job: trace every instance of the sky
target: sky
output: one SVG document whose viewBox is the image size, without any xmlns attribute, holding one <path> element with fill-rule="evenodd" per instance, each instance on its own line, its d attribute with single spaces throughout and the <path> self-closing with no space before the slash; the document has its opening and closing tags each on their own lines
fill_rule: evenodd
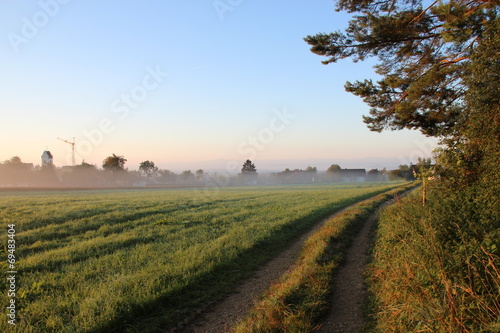
<svg viewBox="0 0 500 333">
<path fill-rule="evenodd" d="M 39 164 L 42 152 L 47 149 L 53 153 L 55 166 L 72 165 L 71 145 L 57 138 L 75 143 L 75 158 L 77 165 L 83 161 L 101 166 L 104 159 L 112 154 L 125 156 L 129 170 L 137 169 L 141 161 L 150 160 L 163 169 L 177 170 L 207 168 L 237 169 L 248 158 L 260 169 L 304 168 L 311 164 L 320 170 L 335 162 L 343 167 L 390 168 L 416 161 L 418 156 L 429 157 L 437 143 L 415 131 L 371 132 L 361 120 L 370 110 L 359 98 L 344 91 L 344 83 L 376 77 L 372 69 L 377 59 L 354 63 L 349 59 L 325 66 L 320 62 L 326 59 L 312 53 L 303 37 L 346 28 L 350 16 L 334 11 L 334 0 L 276 0 L 165 0 L 135 1 L 129 0 L 87 1 L 67 0 L 2 0 L 0 4 L 0 91 L 0 162 L 18 155 L 24 162 Z"/>
</svg>

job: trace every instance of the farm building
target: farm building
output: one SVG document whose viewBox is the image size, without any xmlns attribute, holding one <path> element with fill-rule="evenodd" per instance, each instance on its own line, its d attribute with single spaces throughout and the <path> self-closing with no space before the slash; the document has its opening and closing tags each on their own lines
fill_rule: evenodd
<svg viewBox="0 0 500 333">
<path fill-rule="evenodd" d="M 350 182 L 361 182 L 365 181 L 366 175 L 366 170 L 364 169 L 341 169 L 340 172 L 340 176 L 343 181 Z"/>
<path fill-rule="evenodd" d="M 284 171 L 276 174 L 277 178 L 281 184 L 306 183 L 313 183 L 315 180 L 315 176 L 317 176 L 317 172 L 310 172 L 300 169 L 291 170 L 287 169 Z"/>
</svg>

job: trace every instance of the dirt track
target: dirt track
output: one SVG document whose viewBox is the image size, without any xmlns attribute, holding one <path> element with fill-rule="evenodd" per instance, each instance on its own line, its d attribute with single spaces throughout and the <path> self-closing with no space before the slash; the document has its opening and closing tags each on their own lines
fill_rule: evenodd
<svg viewBox="0 0 500 333">
<path fill-rule="evenodd" d="M 343 263 L 336 271 L 333 277 L 333 283 L 332 294 L 330 300 L 330 309 L 328 314 L 323 320 L 319 333 L 338 333 L 342 332 L 349 333 L 361 332 L 365 323 L 363 311 L 367 297 L 368 297 L 364 280 L 363 275 L 370 258 L 371 239 L 370 232 L 377 221 L 377 214 L 372 214 L 366 221 L 360 231 L 354 239 L 351 245 L 345 253 Z"/>
<path fill-rule="evenodd" d="M 229 328 L 246 315 L 256 300 L 272 283 L 278 279 L 288 270 L 292 268 L 306 239 L 320 228 L 325 221 L 341 212 L 337 212 L 316 224 L 311 230 L 304 234 L 279 255 L 264 265 L 249 279 L 245 281 L 232 293 L 203 313 L 188 326 L 175 332 L 193 332 L 202 333 L 229 332 Z M 357 236 L 349 249 L 344 263 L 339 269 L 335 276 L 335 280 L 342 282 L 334 284 L 335 299 L 332 299 L 332 313 L 326 317 L 320 332 L 357 332 L 363 325 L 363 318 L 362 307 L 365 295 L 362 270 L 368 260 L 369 231 L 376 220 L 376 216 L 372 215 Z"/>
<path fill-rule="evenodd" d="M 229 332 L 229 328 L 246 315 L 253 305 L 255 301 L 271 284 L 282 276 L 285 272 L 291 268 L 296 261 L 303 244 L 307 238 L 319 229 L 325 221 L 339 213 L 339 211 L 322 220 L 306 233 L 302 235 L 280 254 L 258 269 L 251 278 L 245 281 L 232 293 L 216 304 L 211 309 L 200 316 L 186 328 L 180 332 L 198 332 L 196 333 L 208 332 L 212 333 L 219 332 Z"/>
<path fill-rule="evenodd" d="M 332 294 L 330 298 L 330 308 L 319 326 L 319 333 L 352 333 L 361 332 L 365 325 L 365 316 L 363 312 L 368 294 L 364 280 L 364 272 L 370 259 L 370 252 L 373 242 L 373 229 L 378 221 L 379 208 L 375 213 L 369 216 L 345 253 L 343 261 L 332 277 Z M 288 270 L 292 268 L 306 239 L 319 229 L 325 222 L 349 207 L 335 213 L 320 221 L 293 243 L 279 255 L 264 265 L 249 279 L 243 282 L 235 291 L 203 313 L 186 327 L 175 332 L 202 333 L 211 333 L 230 332 L 230 327 L 245 316 L 258 298 L 272 283 L 278 279 Z M 402 197 L 413 191 L 415 187 L 396 197 Z M 393 203 L 395 198 L 384 203 L 382 207 Z"/>
</svg>

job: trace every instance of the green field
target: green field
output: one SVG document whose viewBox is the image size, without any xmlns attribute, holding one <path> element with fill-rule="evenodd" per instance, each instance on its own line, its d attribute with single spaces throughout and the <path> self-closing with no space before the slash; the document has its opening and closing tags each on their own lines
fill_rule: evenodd
<svg viewBox="0 0 500 333">
<path fill-rule="evenodd" d="M 254 268 L 273 255 L 288 242 L 321 218 L 343 207 L 398 185 L 398 183 L 378 183 L 302 186 L 227 188 L 211 191 L 209 195 L 195 189 L 171 189 L 33 192 L 0 192 L 0 217 L 5 230 L 1 238 L 3 257 L 8 255 L 8 225 L 15 224 L 15 267 L 17 271 L 15 297 L 9 297 L 7 292 L 2 292 L 0 300 L 4 310 L 13 298 L 16 303 L 16 326 L 9 324 L 5 310 L 0 316 L 0 332 L 38 332 L 155 331 L 159 328 L 171 327 L 193 314 L 193 309 L 219 296 L 233 286 Z M 2 291 L 9 289 L 7 278 L 1 278 L 0 285 Z M 8 277 L 8 263 L 4 258 L 0 269 Z"/>
</svg>

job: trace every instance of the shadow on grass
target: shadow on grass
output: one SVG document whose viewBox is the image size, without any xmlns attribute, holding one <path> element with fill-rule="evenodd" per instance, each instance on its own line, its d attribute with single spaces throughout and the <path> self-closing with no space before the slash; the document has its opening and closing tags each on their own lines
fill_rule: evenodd
<svg viewBox="0 0 500 333">
<path fill-rule="evenodd" d="M 192 279 L 189 284 L 173 292 L 160 296 L 154 301 L 135 305 L 120 314 L 114 319 L 88 332 L 94 333 L 103 332 L 151 332 L 182 331 L 182 326 L 198 316 L 202 310 L 220 299 L 253 273 L 257 268 L 277 255 L 301 235 L 306 232 L 322 219 L 350 205 L 387 191 L 386 189 L 358 197 L 345 200 L 336 204 L 318 209 L 308 215 L 290 222 L 277 229 L 268 237 L 262 240 L 249 249 L 228 262 L 218 264 L 212 271 L 200 275 Z"/>
</svg>

